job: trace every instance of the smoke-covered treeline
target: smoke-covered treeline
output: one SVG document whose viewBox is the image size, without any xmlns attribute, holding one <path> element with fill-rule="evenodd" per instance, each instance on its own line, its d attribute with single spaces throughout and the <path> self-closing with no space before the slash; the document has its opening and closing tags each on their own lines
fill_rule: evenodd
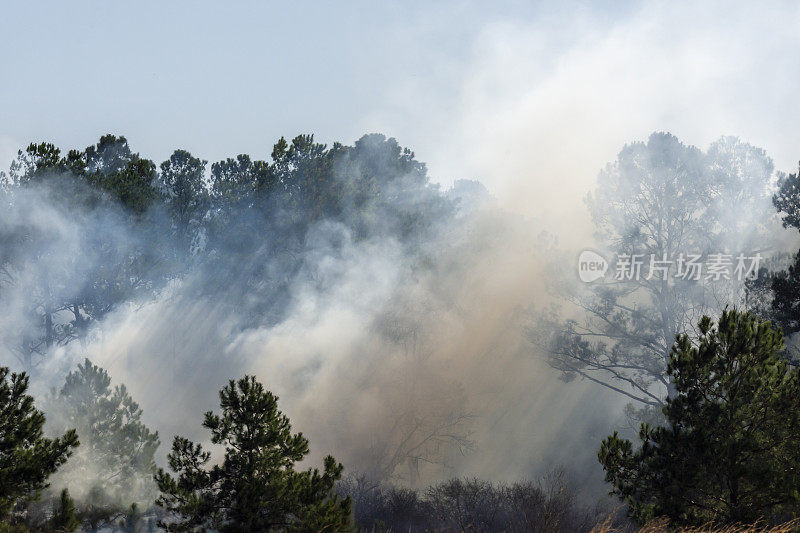
<svg viewBox="0 0 800 533">
<path fill-rule="evenodd" d="M 3 270 L 2 300 L 9 311 L 2 321 L 4 363 L 33 374 L 35 390 L 47 401 L 50 433 L 78 427 L 83 443 L 52 483 L 67 486 L 79 509 L 93 501 L 107 502 L 92 521 L 93 527 L 118 521 L 131 501 L 148 505 L 148 480 L 128 478 L 167 452 L 153 453 L 156 427 L 162 435 L 197 431 L 183 421 L 213 403 L 213 393 L 227 379 L 252 370 L 285 399 L 292 415 L 313 438 L 314 450 L 335 452 L 351 470 L 375 480 L 418 486 L 424 481 L 459 474 L 466 460 L 494 455 L 492 448 L 475 446 L 482 432 L 494 431 L 482 418 L 483 410 L 506 414 L 501 424 L 515 425 L 514 416 L 493 391 L 510 384 L 505 370 L 518 363 L 537 368 L 518 329 L 517 307 L 529 303 L 537 287 L 516 285 L 537 268 L 536 238 L 517 219 L 488 208 L 490 200 L 480 185 L 464 181 L 445 193 L 429 183 L 425 166 L 393 140 L 369 134 L 350 146 L 321 146 L 308 135 L 276 143 L 267 161 L 242 155 L 210 165 L 180 149 L 159 166 L 134 152 L 123 137 L 105 136 L 93 147 L 64 153 L 48 143 L 32 145 L 20 154 L 5 177 L 2 210 Z M 505 249 L 515 240 L 522 244 L 504 268 L 491 250 Z M 525 396 L 532 380 L 519 374 L 509 394 Z M 517 457 L 533 472 L 533 460 L 520 453 Z M 103 426 L 107 415 L 117 420 L 111 428 Z M 129 458 L 130 464 L 114 464 L 114 458 Z"/>
<path fill-rule="evenodd" d="M 613 390 L 631 401 L 629 413 L 639 418 L 658 412 L 666 395 L 673 390 L 666 373 L 671 348 L 676 334 L 693 330 L 702 315 L 714 316 L 728 305 L 771 307 L 763 290 L 767 268 L 778 268 L 782 262 L 790 234 L 780 229 L 779 217 L 771 202 L 777 185 L 772 161 L 763 150 L 731 137 L 718 139 L 706 152 L 684 144 L 672 134 L 655 133 L 645 142 L 635 142 L 623 148 L 615 162 L 609 164 L 599 175 L 597 187 L 585 200 L 596 231 L 594 247 L 611 260 L 611 270 L 604 279 L 588 285 L 574 283 L 574 275 L 559 283 L 554 275 L 554 295 L 569 304 L 535 316 L 539 321 L 531 330 L 531 339 L 549 351 L 551 364 L 569 380 L 578 375 Z M 709 262 L 719 257 L 718 271 L 709 270 Z M 756 262 L 745 260 L 757 256 Z"/>
<path fill-rule="evenodd" d="M 152 503 L 170 482 L 152 478 L 157 465 L 187 465 L 204 457 L 189 439 L 169 452 L 161 441 L 180 434 L 208 446 L 208 437 L 194 421 L 217 406 L 215 393 L 230 380 L 250 373 L 281 398 L 281 407 L 311 442 L 310 454 L 297 452 L 295 460 L 318 464 L 331 452 L 347 472 L 336 490 L 353 498 L 353 518 L 362 527 L 559 531 L 588 529 L 601 518 L 595 505 L 607 490 L 595 458 L 600 441 L 619 423 L 626 402 L 628 417 L 663 423 L 661 408 L 680 391 L 670 372 L 671 350 L 676 334 L 698 334 L 697 321 L 733 304 L 775 319 L 790 332 L 796 331 L 795 269 L 782 271 L 794 234 L 781 228 L 776 206 L 793 226 L 795 175 L 777 175 L 766 152 L 733 138 L 722 138 L 703 151 L 660 132 L 627 147 L 601 173 L 587 201 L 598 239 L 585 245 L 608 256 L 759 253 L 776 273 L 749 280 L 647 276 L 612 281 L 614 262 L 606 280 L 580 285 L 574 272 L 573 252 L 536 222 L 500 210 L 479 182 L 459 181 L 447 191 L 431 183 L 425 165 L 393 139 L 372 133 L 351 144 L 321 145 L 310 134 L 276 142 L 268 156 L 238 155 L 212 164 L 180 148 L 159 165 L 134 151 L 125 138 L 108 134 L 86 149 L 63 151 L 49 143 L 31 144 L 3 176 L 0 216 L 0 364 L 31 374 L 36 401 L 47 417 L 46 434 L 55 439 L 76 428 L 80 443 L 53 476 L 40 504 L 20 500 L 10 507 L 31 524 L 73 515 L 89 530 L 155 522 L 165 515 Z M 227 483 L 231 472 L 211 469 L 192 482 L 198 494 L 211 494 L 203 483 Z M 221 449 L 210 447 L 209 464 L 227 464 Z M 569 474 L 553 475 L 552 463 L 564 463 Z M 565 482 L 579 476 L 578 489 Z"/>
</svg>

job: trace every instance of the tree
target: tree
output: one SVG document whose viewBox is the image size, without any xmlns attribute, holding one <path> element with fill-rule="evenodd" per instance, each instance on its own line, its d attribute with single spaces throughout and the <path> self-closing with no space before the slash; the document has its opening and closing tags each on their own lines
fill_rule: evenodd
<svg viewBox="0 0 800 533">
<path fill-rule="evenodd" d="M 80 525 L 75 507 L 74 501 L 69 494 L 68 489 L 64 488 L 61 492 L 58 502 L 54 509 L 53 516 L 51 522 L 53 530 L 60 533 L 63 532 L 65 533 L 75 531 Z"/>
<path fill-rule="evenodd" d="M 441 224 L 450 221 L 454 211 L 454 203 L 442 196 L 437 186 L 430 183 L 425 164 L 416 160 L 414 152 L 399 145 L 396 139 L 379 134 L 367 134 L 357 140 L 352 147 L 343 147 L 336 167 L 339 181 L 346 185 L 346 196 L 344 213 L 350 217 L 347 221 L 359 237 L 390 234 L 410 246 L 415 246 L 421 238 L 427 236 Z"/>
<path fill-rule="evenodd" d="M 217 291 L 228 301 L 234 302 L 241 315 L 272 323 L 279 321 L 291 297 L 289 287 L 291 281 L 302 269 L 310 248 L 331 237 L 324 231 L 335 231 L 333 246 L 338 247 L 350 240 L 361 241 L 371 237 L 393 237 L 412 253 L 425 235 L 451 219 L 454 204 L 442 196 L 437 187 L 429 183 L 425 165 L 415 160 L 413 151 L 398 146 L 397 140 L 375 134 L 363 136 L 350 147 L 337 143 L 329 147 L 314 141 L 313 135 L 298 135 L 290 142 L 282 137 L 273 147 L 269 162 L 242 155 L 212 164 L 210 184 L 211 209 L 204 223 L 206 242 L 206 272 L 213 276 L 222 276 L 220 283 L 208 283 L 206 287 Z M 240 284 L 230 284 L 229 279 L 241 280 Z"/>
<path fill-rule="evenodd" d="M 772 299 L 769 317 L 779 325 L 788 336 L 800 331 L 800 250 L 794 257 L 793 262 L 784 270 L 774 272 L 771 276 L 771 289 Z"/>
<path fill-rule="evenodd" d="M 667 371 L 676 387 L 676 394 L 666 399 L 663 411 L 667 424 L 655 427 L 642 423 L 639 435 L 641 446 L 635 450 L 631 441 L 620 438 L 616 432 L 603 441 L 598 455 L 614 493 L 628 502 L 633 517 L 641 523 L 655 516 L 667 516 L 673 525 L 715 523 L 751 523 L 780 513 L 800 511 L 800 452 L 796 444 L 800 438 L 800 372 L 789 367 L 780 353 L 783 341 L 780 331 L 749 313 L 725 309 L 716 327 L 707 315 L 698 322 L 699 336 L 693 343 L 687 335 L 680 335 L 673 346 Z"/>
<path fill-rule="evenodd" d="M 276 190 L 279 185 L 273 171 L 268 162 L 260 160 L 252 160 L 248 155 L 240 154 L 234 159 L 230 158 L 212 164 L 210 175 L 210 210 L 208 219 L 205 223 L 205 231 L 209 242 L 208 246 L 226 258 L 235 256 L 237 260 L 231 261 L 231 266 L 246 263 L 248 254 L 263 244 L 264 236 L 270 226 L 263 205 Z"/>
<path fill-rule="evenodd" d="M 95 145 L 87 147 L 83 153 L 83 168 L 84 172 L 90 175 L 100 174 L 107 176 L 122 172 L 126 169 L 131 162 L 139 159 L 139 155 L 135 153 L 131 150 L 127 140 L 124 136 L 118 136 L 111 134 L 107 134 L 102 136 Z"/>
<path fill-rule="evenodd" d="M 688 331 L 703 314 L 718 313 L 727 302 L 741 299 L 744 282 L 733 278 L 738 254 L 751 257 L 768 242 L 769 220 L 764 221 L 773 166 L 764 151 L 733 138 L 721 138 L 705 152 L 684 144 L 668 133 L 653 133 L 646 143 L 638 142 L 623 147 L 615 163 L 607 166 L 599 175 L 597 188 L 586 200 L 600 245 L 608 260 L 615 256 L 606 279 L 574 289 L 565 288 L 568 298 L 580 314 L 580 319 L 562 320 L 557 314 L 543 318 L 548 327 L 532 329 L 532 339 L 546 347 L 550 364 L 568 379 L 580 376 L 622 394 L 640 407 L 658 410 L 665 395 L 674 392 L 666 371 L 674 335 Z M 706 259 L 711 254 L 731 254 L 729 278 L 709 279 L 706 271 L 689 271 L 688 262 L 694 254 Z M 615 269 L 624 264 L 624 257 L 643 260 L 639 276 L 615 276 Z M 668 266 L 666 271 L 651 267 L 651 258 Z"/>
<path fill-rule="evenodd" d="M 6 288 L 26 295 L 27 328 L 16 328 L 19 339 L 13 347 L 24 367 L 30 369 L 53 348 L 85 337 L 91 324 L 153 279 L 153 264 L 160 252 L 152 246 L 154 239 L 136 238 L 144 228 L 141 215 L 155 198 L 155 166 L 131 151 L 124 137 L 104 135 L 97 144 L 83 151 L 71 150 L 64 158 L 60 149 L 49 143 L 31 144 L 12 164 L 3 192 L 8 214 L 0 226 L 0 237 L 4 250 L 0 255 L 1 284 Z M 43 223 L 42 216 L 30 215 L 38 209 L 60 219 L 58 223 Z M 75 228 L 75 232 L 63 232 L 65 224 Z M 140 242 L 150 242 L 149 249 Z"/>
<path fill-rule="evenodd" d="M 338 498 L 333 492 L 335 481 L 340 478 L 343 467 L 330 456 L 326 457 L 322 474 L 316 468 L 297 472 L 293 466 L 309 453 L 308 442 L 301 433 L 292 434 L 289 419 L 278 410 L 276 397 L 250 375 L 236 382 L 232 381 L 220 391 L 221 416 L 207 412 L 203 425 L 211 431 L 211 443 L 226 446 L 223 463 L 206 469 L 211 454 L 185 438 L 175 437 L 168 459 L 170 469 L 177 474 L 177 478 L 160 468 L 155 479 L 162 494 L 156 502 L 173 514 L 176 520 L 160 524 L 169 531 L 189 531 L 199 528 L 212 528 L 223 532 L 264 531 L 275 529 L 329 530 L 338 531 L 348 529 L 351 500 Z"/>
<path fill-rule="evenodd" d="M 794 174 L 782 175 L 779 181 L 778 190 L 773 197 L 773 203 L 776 208 L 782 215 L 782 222 L 785 227 L 792 227 L 800 229 L 800 171 Z"/>
<path fill-rule="evenodd" d="M 142 520 L 142 514 L 136 503 L 132 503 L 121 523 L 121 528 L 124 533 L 136 533 Z"/>
<path fill-rule="evenodd" d="M 166 206 L 174 221 L 176 235 L 179 244 L 183 249 L 188 251 L 200 227 L 208 206 L 208 194 L 204 180 L 205 168 L 208 162 L 194 157 L 188 152 L 184 150 L 175 150 L 169 159 L 161 163 L 161 171 L 160 178 L 165 194 L 165 200 Z"/>
<path fill-rule="evenodd" d="M 786 269 L 774 273 L 771 277 L 771 291 L 772 297 L 770 318 L 776 321 L 788 336 L 800 331 L 800 251 L 797 252 L 792 263 Z M 773 203 L 782 216 L 783 227 L 791 227 L 800 230 L 800 171 L 794 174 L 784 175 L 780 178 L 778 191 L 773 197 Z"/>
<path fill-rule="evenodd" d="M 456 478 L 428 488 L 425 496 L 431 513 L 446 529 L 458 531 L 467 531 L 471 529 L 479 531 L 503 531 L 501 508 L 501 494 L 492 483 L 478 479 L 460 479 Z"/>
<path fill-rule="evenodd" d="M 68 430 L 61 436 L 53 439 L 43 437 L 43 427 L 45 420 L 43 413 L 35 408 L 33 398 L 26 393 L 29 379 L 25 373 L 12 373 L 9 378 L 9 368 L 0 367 L 0 519 L 5 518 L 20 500 L 38 498 L 42 490 L 48 487 L 48 479 L 67 459 L 79 442 L 75 430 Z"/>
<path fill-rule="evenodd" d="M 53 260 L 54 237 L 31 221 L 27 221 L 21 210 L 30 207 L 15 192 L 35 188 L 48 195 L 56 191 L 60 201 L 69 202 L 75 199 L 75 178 L 66 159 L 61 156 L 61 150 L 52 144 L 43 142 L 30 144 L 25 151 L 19 151 L 16 159 L 12 163 L 6 181 L 7 188 L 3 189 L 6 212 L 10 215 L 0 227 L 4 249 L 2 260 L 3 282 L 4 288 L 22 289 L 26 297 L 24 305 L 29 324 L 27 328 L 17 328 L 18 337 L 13 349 L 26 369 L 32 368 L 38 358 L 54 346 L 66 342 L 71 336 L 71 326 L 58 318 L 59 312 L 63 306 L 62 289 L 70 267 L 62 261 Z M 28 287 L 15 287 L 21 278 L 30 277 L 30 271 L 38 273 L 36 285 Z"/>
<path fill-rule="evenodd" d="M 87 147 L 83 154 L 71 152 L 73 160 L 78 159 L 82 160 L 84 169 L 83 174 L 89 183 L 107 193 L 132 213 L 140 215 L 146 211 L 158 197 L 156 185 L 157 175 L 155 163 L 132 152 L 125 137 L 108 134 L 103 136 L 95 146 Z"/>
<path fill-rule="evenodd" d="M 251 207 L 256 196 L 267 196 L 275 191 L 278 185 L 276 177 L 268 162 L 260 160 L 252 160 L 247 154 L 240 154 L 235 159 L 231 158 L 211 164 L 211 193 L 212 204 L 215 209 L 223 208 L 228 206 Z"/>
<path fill-rule="evenodd" d="M 330 150 L 323 144 L 314 142 L 314 135 L 297 135 L 289 145 L 282 137 L 274 146 L 271 155 L 273 161 L 272 170 L 282 188 L 284 204 L 295 221 L 303 225 L 324 218 L 338 218 L 341 214 L 342 202 L 346 195 L 341 181 L 335 179 L 333 165 L 341 146 L 337 144 Z"/>
<path fill-rule="evenodd" d="M 152 477 L 156 470 L 154 456 L 159 444 L 158 433 L 150 431 L 141 420 L 142 410 L 130 395 L 124 385 L 111 386 L 111 378 L 105 370 L 87 360 L 67 376 L 63 386 L 54 401 L 51 410 L 60 426 L 75 427 L 83 446 L 67 463 L 58 476 L 59 482 L 69 485 L 73 479 L 81 479 L 82 485 L 103 496 L 114 509 L 111 515 L 135 502 L 149 502 L 155 495 L 155 488 Z"/>
</svg>

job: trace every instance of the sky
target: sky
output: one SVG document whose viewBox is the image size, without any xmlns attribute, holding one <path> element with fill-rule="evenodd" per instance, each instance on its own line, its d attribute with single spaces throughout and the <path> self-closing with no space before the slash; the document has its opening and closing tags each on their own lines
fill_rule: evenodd
<svg viewBox="0 0 800 533">
<path fill-rule="evenodd" d="M 734 135 L 766 149 L 780 170 L 795 171 L 800 154 L 797 95 L 800 84 L 800 4 L 793 2 L 575 2 L 553 3 L 521 2 L 124 2 L 6 2 L 0 24 L 0 167 L 5 168 L 17 149 L 34 140 L 48 140 L 64 148 L 84 148 L 105 133 L 125 134 L 134 149 L 158 162 L 180 147 L 210 161 L 243 153 L 265 158 L 278 137 L 313 132 L 319 141 L 351 143 L 366 132 L 381 132 L 412 148 L 429 167 L 432 178 L 446 186 L 459 178 L 480 179 L 506 208 L 563 224 L 576 220 L 584 210 L 581 200 L 601 169 L 628 142 L 645 139 L 654 130 L 668 130 L 686 142 L 704 147 L 721 135 Z"/>
</svg>

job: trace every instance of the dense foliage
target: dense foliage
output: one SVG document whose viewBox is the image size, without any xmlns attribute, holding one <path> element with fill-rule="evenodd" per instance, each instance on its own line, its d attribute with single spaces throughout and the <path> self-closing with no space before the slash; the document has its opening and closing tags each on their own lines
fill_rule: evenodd
<svg viewBox="0 0 800 533">
<path fill-rule="evenodd" d="M 667 516 L 676 525 L 710 523 L 749 523 L 786 514 L 796 514 L 800 501 L 800 454 L 796 445 L 800 440 L 800 371 L 790 368 L 780 353 L 783 342 L 781 333 L 757 317 L 735 310 L 725 310 L 716 325 L 706 316 L 698 323 L 699 335 L 695 342 L 686 335 L 679 336 L 673 348 L 668 369 L 678 393 L 667 399 L 663 410 L 667 424 L 655 428 L 643 423 L 639 433 L 641 445 L 635 450 L 631 441 L 620 438 L 616 433 L 603 441 L 598 455 L 614 491 L 629 503 L 632 514 L 640 523 L 657 516 Z"/>
<path fill-rule="evenodd" d="M 324 460 L 324 469 L 295 470 L 294 465 L 309 453 L 308 442 L 301 433 L 292 434 L 289 419 L 278 410 L 277 399 L 250 375 L 236 382 L 232 381 L 220 391 L 221 414 L 206 413 L 203 425 L 211 431 L 211 442 L 225 447 L 223 463 L 206 468 L 211 454 L 187 439 L 176 437 L 168 458 L 170 469 L 176 473 L 176 478 L 161 468 L 155 477 L 161 492 L 158 503 L 171 513 L 161 525 L 169 531 L 191 531 L 198 528 L 234 532 L 282 530 L 317 531 L 321 530 L 342 531 L 349 529 L 351 502 L 349 498 L 339 499 L 333 491 L 335 481 L 340 478 L 343 467 L 328 455 Z"/>
<path fill-rule="evenodd" d="M 78 438 L 74 430 L 70 430 L 55 439 L 44 438 L 43 427 L 45 420 L 43 413 L 35 408 L 33 397 L 27 394 L 29 379 L 25 373 L 10 373 L 8 368 L 0 366 L 0 519 L 8 517 L 16 505 L 31 497 L 36 498 L 40 492 L 48 486 L 48 479 L 66 460 L 78 444 Z"/>
<path fill-rule="evenodd" d="M 255 160 L 244 154 L 208 165 L 185 150 L 176 150 L 160 167 L 131 150 L 125 137 L 104 135 L 96 145 L 64 154 L 50 143 L 33 143 L 20 153 L 3 181 L 1 200 L 6 210 L 0 229 L 0 289 L 21 300 L 28 320 L 8 336 L 20 362 L 28 369 L 38 365 L 52 348 L 85 338 L 92 325 L 124 302 L 153 293 L 170 281 L 201 271 L 207 281 L 196 289 L 235 307 L 254 324 L 274 323 L 284 316 L 291 278 L 302 269 L 304 253 L 314 243 L 310 236 L 316 232 L 340 232 L 357 241 L 379 236 L 401 243 L 409 254 L 424 254 L 424 237 L 438 231 L 453 213 L 453 203 L 429 183 L 425 165 L 415 160 L 414 153 L 380 134 L 364 135 L 351 146 L 318 144 L 311 135 L 299 135 L 290 142 L 281 139 L 274 145 L 270 161 Z M 53 209 L 82 228 L 77 244 L 68 241 L 39 222 L 52 213 L 39 212 L 31 191 L 46 195 Z"/>
<path fill-rule="evenodd" d="M 115 522 L 133 504 L 147 505 L 155 499 L 156 489 L 152 478 L 156 470 L 154 456 L 159 444 L 158 434 L 149 430 L 141 420 L 142 410 L 130 395 L 124 385 L 111 386 L 111 378 L 105 370 L 87 360 L 66 376 L 64 386 L 50 402 L 48 413 L 52 421 L 50 425 L 58 430 L 64 427 L 76 428 L 81 445 L 54 479 L 54 485 L 70 487 L 75 495 L 82 520 L 94 528 Z"/>
</svg>

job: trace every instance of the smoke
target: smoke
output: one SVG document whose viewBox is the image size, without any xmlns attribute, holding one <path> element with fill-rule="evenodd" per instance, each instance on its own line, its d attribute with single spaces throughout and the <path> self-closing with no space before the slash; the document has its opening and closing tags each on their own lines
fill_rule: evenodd
<svg viewBox="0 0 800 533">
<path fill-rule="evenodd" d="M 411 174 L 395 176 L 365 204 L 346 203 L 338 216 L 316 218 L 299 232 L 295 224 L 273 223 L 286 215 L 280 202 L 268 205 L 269 219 L 251 205 L 234 205 L 221 232 L 228 248 L 202 249 L 215 235 L 201 233 L 189 250 L 180 251 L 172 220 L 157 207 L 137 218 L 64 175 L 45 184 L 5 189 L 0 221 L 4 275 L 0 297 L 6 312 L 0 320 L 1 364 L 33 371 L 35 390 L 40 398 L 60 387 L 67 372 L 86 357 L 107 370 L 115 384 L 124 383 L 143 410 L 143 422 L 160 434 L 162 444 L 157 457 L 162 466 L 174 435 L 207 442 L 208 433 L 200 426 L 204 412 L 218 409 L 217 391 L 230 380 L 251 373 L 280 398 L 280 407 L 310 440 L 313 465 L 331 453 L 351 472 L 415 487 L 461 475 L 506 481 L 535 477 L 556 463 L 579 473 L 582 485 L 591 497 L 602 493 L 602 476 L 594 455 L 601 439 L 620 426 L 625 399 L 586 381 L 565 382 L 547 364 L 545 351 L 526 337 L 531 307 L 542 311 L 577 287 L 572 250 L 560 241 L 575 242 L 571 228 L 556 235 L 542 231 L 543 222 L 504 210 L 479 182 L 460 180 L 444 192 Z M 722 139 L 707 151 L 709 173 L 725 172 L 736 190 L 747 191 L 732 213 L 720 212 L 720 221 L 740 241 L 725 246 L 745 246 L 767 233 L 779 247 L 783 236 L 773 223 L 768 188 L 774 177 L 772 163 L 763 151 L 732 139 Z M 49 307 L 53 317 L 52 339 L 42 345 L 42 313 Z M 380 145 L 366 144 L 364 161 L 381 159 Z M 757 235 L 746 231 L 763 222 Z M 103 280 L 116 279 L 113 291 Z M 81 302 L 79 312 L 66 302 Z"/>
<path fill-rule="evenodd" d="M 404 71 L 389 80 L 400 89 L 389 92 L 390 104 L 363 119 L 363 128 L 388 130 L 415 147 L 430 167 L 432 175 L 443 184 L 456 177 L 473 177 L 481 180 L 504 208 L 537 218 L 544 227 L 558 234 L 563 245 L 585 246 L 593 230 L 580 200 L 593 185 L 599 168 L 613 159 L 625 143 L 646 138 L 652 131 L 670 131 L 685 142 L 705 148 L 721 135 L 734 135 L 768 149 L 779 170 L 791 170 L 796 166 L 798 138 L 785 111 L 796 106 L 793 90 L 800 82 L 800 57 L 787 51 L 798 49 L 800 38 L 794 28 L 800 19 L 799 6 L 790 2 L 651 2 L 595 4 L 580 2 L 536 5 L 530 13 L 508 13 L 512 9 L 480 10 L 482 23 L 463 40 L 446 39 L 437 32 L 449 26 L 455 10 L 432 7 L 420 16 L 413 37 L 403 42 L 416 56 L 427 57 L 432 35 L 440 37 L 436 49 L 458 41 L 458 54 L 434 55 L 437 72 L 447 73 L 448 84 L 431 84 L 427 77 L 416 83 L 405 80 Z M 567 234 L 557 229 L 569 226 Z"/>
<path fill-rule="evenodd" d="M 279 320 L 254 325 L 246 309 L 197 287 L 219 282 L 219 272 L 196 271 L 161 291 L 155 299 L 123 305 L 103 320 L 85 347 L 72 343 L 63 350 L 63 357 L 74 362 L 85 356 L 108 370 L 115 381 L 123 382 L 140 403 L 149 426 L 158 429 L 165 443 L 178 433 L 201 441 L 208 437 L 200 426 L 203 412 L 218 408 L 216 392 L 229 380 L 251 372 L 281 398 L 280 406 L 311 440 L 312 462 L 331 452 L 351 470 L 402 483 L 418 484 L 467 473 L 494 479 L 517 479 L 521 472 L 535 473 L 554 461 L 592 462 L 597 417 L 604 420 L 614 409 L 603 393 L 580 386 L 567 388 L 533 351 L 523 334 L 523 309 L 544 297 L 547 279 L 542 276 L 551 242 L 521 217 L 508 215 L 480 198 L 462 197 L 462 204 L 483 206 L 462 212 L 431 240 L 423 243 L 423 260 L 398 240 L 381 236 L 359 241 L 340 223 L 324 221 L 311 228 L 305 238 L 301 265 L 288 281 L 288 300 Z M 221 291 L 238 294 L 238 279 L 226 279 Z M 570 439 L 575 444 L 555 446 Z"/>
<path fill-rule="evenodd" d="M 535 21 L 490 16 L 460 49 L 457 61 L 441 50 L 436 86 L 406 80 L 387 89 L 389 104 L 353 122 L 365 130 L 388 130 L 419 150 L 442 189 L 402 175 L 366 205 L 344 204 L 337 216 L 321 216 L 299 230 L 291 216 L 304 216 L 313 209 L 276 203 L 270 216 L 238 204 L 214 230 L 228 246 L 203 255 L 213 232 L 200 233 L 189 250 L 180 249 L 171 218 L 157 207 L 134 220 L 129 213 L 64 175 L 51 184 L 5 189 L 0 197 L 0 364 L 31 371 L 34 394 L 44 400 L 85 357 L 109 371 L 114 384 L 124 383 L 143 410 L 143 421 L 162 438 L 157 458 L 161 467 L 175 434 L 207 443 L 202 414 L 219 408 L 217 392 L 229 381 L 251 373 L 280 398 L 279 406 L 310 440 L 312 465 L 332 453 L 348 472 L 417 487 L 464 474 L 503 482 L 536 477 L 557 463 L 577 473 L 590 498 L 604 492 L 596 453 L 600 440 L 622 425 L 626 399 L 587 381 L 566 382 L 547 362 L 547 353 L 525 335 L 532 315 L 584 290 L 574 274 L 574 260 L 580 249 L 599 247 L 584 198 L 596 186 L 598 173 L 629 142 L 643 140 L 654 130 L 671 131 L 716 162 L 707 166 L 739 181 L 746 197 L 723 199 L 717 217 L 727 234 L 719 252 L 796 251 L 795 233 L 780 229 L 769 198 L 776 170 L 794 170 L 797 140 L 785 110 L 794 108 L 800 70 L 797 54 L 800 11 L 794 4 L 692 6 L 652 2 L 620 12 L 614 20 L 584 7 L 543 13 Z M 0 168 L 7 168 L 19 143 L 0 135 Z M 98 473 L 88 471 L 70 490 L 82 498 Z M 425 227 L 399 231 L 407 219 L 421 214 Z M 722 135 L 738 135 L 769 150 L 776 164 L 759 148 Z M 578 308 L 564 308 L 563 318 L 586 318 Z M 719 302 L 723 306 L 741 286 L 726 288 Z M 404 54 L 431 57 L 409 42 Z"/>
<path fill-rule="evenodd" d="M 477 182 L 459 182 L 447 192 L 414 185 L 406 177 L 386 195 L 394 202 L 433 218 L 410 240 L 392 230 L 391 216 L 367 219 L 366 237 L 355 236 L 348 211 L 339 220 L 321 219 L 305 230 L 299 247 L 288 252 L 278 248 L 288 229 L 259 234 L 259 245 L 228 261 L 178 253 L 178 274 L 156 281 L 167 250 L 175 250 L 168 218 L 155 210 L 137 222 L 110 201 L 83 202 L 91 193 L 64 175 L 48 186 L 34 185 L 6 190 L 1 222 L 9 278 L 3 285 L 2 364 L 31 371 L 39 399 L 61 387 L 65 374 L 85 358 L 107 369 L 115 384 L 123 383 L 143 409 L 143 421 L 161 435 L 159 458 L 162 464 L 174 434 L 204 441 L 209 437 L 200 425 L 205 411 L 218 409 L 217 391 L 229 380 L 251 373 L 281 398 L 280 406 L 311 441 L 311 463 L 331 453 L 351 472 L 416 486 L 462 474 L 509 480 L 536 474 L 559 461 L 577 469 L 594 468 L 594 447 L 618 409 L 610 396 L 579 384 L 567 388 L 535 353 L 523 333 L 526 306 L 547 303 L 545 266 L 552 260 L 553 240 L 525 218 L 502 211 Z M 140 278 L 132 281 L 125 264 L 159 254 Z M 100 283 L 116 268 L 123 290 L 119 294 Z M 52 338 L 42 345 L 43 313 L 52 311 Z M 253 263 L 235 271 L 231 266 L 240 256 Z M 90 304 L 93 300 L 118 302 L 100 310 Z M 93 319 L 87 331 L 78 331 L 76 323 L 89 318 Z M 234 218 L 243 219 L 253 216 L 243 208 Z M 84 306 L 76 312 L 66 303 L 77 301 Z M 71 489 L 79 497 L 86 492 L 79 486 Z"/>
</svg>

